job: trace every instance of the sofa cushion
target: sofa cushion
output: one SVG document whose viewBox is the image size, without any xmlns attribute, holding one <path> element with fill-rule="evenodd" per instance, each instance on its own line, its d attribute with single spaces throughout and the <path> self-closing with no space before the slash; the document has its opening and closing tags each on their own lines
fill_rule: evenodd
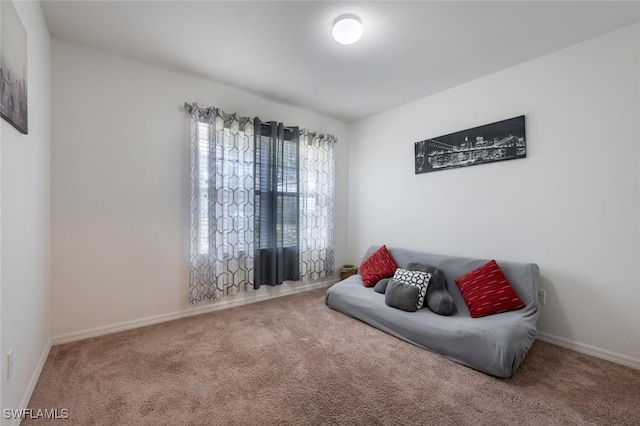
<svg viewBox="0 0 640 426">
<path fill-rule="evenodd" d="M 377 293 L 385 294 L 388 283 L 391 279 L 392 278 L 383 278 L 376 283 L 374 287 L 374 291 L 379 292 Z"/>
<path fill-rule="evenodd" d="M 377 282 L 383 278 L 387 278 L 392 276 L 398 267 L 388 251 L 385 245 L 383 245 L 363 262 L 360 267 L 360 272 L 364 286 L 367 287 L 373 287 Z"/>
<path fill-rule="evenodd" d="M 395 280 L 408 285 L 414 286 L 418 288 L 418 297 L 416 305 L 416 309 L 421 309 L 424 305 L 427 289 L 431 275 L 431 274 L 420 271 L 409 271 L 398 267 L 393 276 L 393 280 Z"/>
<path fill-rule="evenodd" d="M 495 260 L 491 260 L 480 267 L 470 271 L 455 280 L 458 285 L 472 317 L 475 318 L 510 311 L 519 309 L 525 307 L 525 305 L 515 292 L 507 279 Z"/>
<path fill-rule="evenodd" d="M 433 266 L 410 261 L 406 268 L 407 270 L 428 272 L 432 275 L 427 289 L 426 298 L 426 305 L 435 313 L 447 316 L 454 314 L 456 309 L 452 296 L 448 293 L 448 284 L 444 273 L 439 269 Z"/>
<path fill-rule="evenodd" d="M 385 294 L 385 301 L 386 305 L 409 312 L 415 312 L 417 309 L 417 302 L 419 295 L 420 288 L 416 286 L 406 284 L 398 281 L 392 278 L 388 282 Z"/>
</svg>

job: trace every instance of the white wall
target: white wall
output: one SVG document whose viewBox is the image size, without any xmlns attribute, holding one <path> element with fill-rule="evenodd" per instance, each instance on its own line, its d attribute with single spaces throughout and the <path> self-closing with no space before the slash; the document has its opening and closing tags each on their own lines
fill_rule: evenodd
<svg viewBox="0 0 640 426">
<path fill-rule="evenodd" d="M 188 301 L 189 253 L 189 116 L 182 107 L 185 102 L 197 102 L 202 106 L 214 106 L 246 116 L 258 116 L 265 120 L 274 119 L 318 131 L 337 134 L 339 141 L 337 148 L 337 219 L 336 262 L 339 266 L 346 257 L 346 181 L 346 125 L 299 108 L 282 105 L 210 81 L 178 74 L 54 38 L 52 46 L 52 332 L 55 342 L 75 339 L 170 318 L 194 312 Z M 237 295 L 251 298 L 276 295 L 287 289 L 287 284 L 276 287 L 263 286 L 259 291 Z M 216 304 L 228 303 L 231 297 L 226 297 Z"/>
<path fill-rule="evenodd" d="M 0 234 L 2 250 L 0 255 L 1 335 L 2 376 L 1 381 L 1 408 L 25 408 L 50 347 L 49 305 L 50 232 L 50 37 L 39 2 L 13 2 L 28 36 L 28 56 L 27 61 L 28 77 L 29 135 L 23 135 L 4 120 L 0 120 L 0 161 L 1 209 Z M 6 379 L 6 354 L 11 348 L 14 354 L 14 370 L 10 379 Z M 2 424 L 13 423 L 2 416 Z"/>
<path fill-rule="evenodd" d="M 608 34 L 353 124 L 349 129 L 349 159 L 353 159 L 349 175 L 349 260 L 357 262 L 369 245 L 382 243 L 430 252 L 531 262 L 539 264 L 547 297 L 539 324 L 544 339 L 640 368 L 640 293 L 636 271 L 640 262 L 640 147 L 637 123 L 640 116 L 640 23 Z M 524 114 L 526 118 L 527 158 L 414 176 L 413 142 Z"/>
</svg>

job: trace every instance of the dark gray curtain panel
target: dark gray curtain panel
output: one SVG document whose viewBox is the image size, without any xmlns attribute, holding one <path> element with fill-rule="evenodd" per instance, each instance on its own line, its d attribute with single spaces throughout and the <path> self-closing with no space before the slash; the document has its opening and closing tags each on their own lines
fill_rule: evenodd
<svg viewBox="0 0 640 426">
<path fill-rule="evenodd" d="M 255 162 L 254 207 L 255 211 L 254 238 L 254 289 L 258 288 L 262 285 L 278 285 L 287 280 L 300 281 L 300 266 L 299 243 L 300 238 L 299 213 L 299 141 L 300 133 L 298 127 L 285 127 L 281 122 L 261 122 L 257 117 L 254 121 L 254 148 Z"/>
</svg>

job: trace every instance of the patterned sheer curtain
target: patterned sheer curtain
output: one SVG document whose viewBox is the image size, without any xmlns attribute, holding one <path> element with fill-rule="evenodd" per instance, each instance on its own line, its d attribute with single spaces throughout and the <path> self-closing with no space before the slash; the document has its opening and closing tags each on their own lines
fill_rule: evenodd
<svg viewBox="0 0 640 426">
<path fill-rule="evenodd" d="M 225 113 L 219 109 L 213 108 L 202 109 L 195 104 L 186 106 L 191 113 L 191 241 L 189 299 L 192 304 L 205 300 L 215 300 L 241 291 L 253 289 L 254 220 L 254 176 L 253 119 Z"/>
<path fill-rule="evenodd" d="M 334 148 L 337 140 L 333 135 L 317 134 L 304 130 L 301 131 L 299 147 L 300 169 L 300 270 L 301 280 L 306 281 L 333 276 L 335 272 L 334 247 L 335 207 L 335 161 Z"/>
</svg>

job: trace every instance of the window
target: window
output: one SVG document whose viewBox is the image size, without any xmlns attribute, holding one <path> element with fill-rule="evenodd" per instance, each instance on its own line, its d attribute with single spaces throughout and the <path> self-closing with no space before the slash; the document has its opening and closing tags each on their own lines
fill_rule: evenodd
<svg viewBox="0 0 640 426">
<path fill-rule="evenodd" d="M 198 123 L 199 163 L 198 173 L 199 179 L 199 218 L 198 225 L 199 251 L 203 255 L 217 250 L 220 257 L 228 256 L 230 251 L 248 253 L 248 245 L 240 239 L 233 236 L 234 231 L 248 228 L 253 215 L 252 207 L 253 167 L 254 169 L 252 138 L 243 131 L 226 127 L 219 127 L 224 124 L 217 119 L 214 143 L 210 143 L 210 126 L 205 123 Z M 229 242 L 235 244 L 233 248 L 229 246 Z"/>
<path fill-rule="evenodd" d="M 199 195 L 197 201 L 199 205 L 198 229 L 198 241 L 199 239 L 198 250 L 199 254 L 208 254 L 210 245 L 209 236 L 209 216 L 208 212 L 209 206 L 209 151 L 209 125 L 200 121 L 197 125 L 197 131 L 199 148 L 198 150 L 199 168 L 198 166 Z"/>
<path fill-rule="evenodd" d="M 334 275 L 333 242 L 334 185 L 333 180 L 333 147 L 335 140 L 332 136 L 317 135 L 275 122 L 263 123 L 259 120 L 228 114 L 214 108 L 202 109 L 192 106 L 191 173 L 191 258 L 190 301 L 194 303 L 207 299 L 212 300 L 250 288 L 258 288 L 263 284 L 275 285 L 287 280 L 315 279 Z"/>
</svg>

